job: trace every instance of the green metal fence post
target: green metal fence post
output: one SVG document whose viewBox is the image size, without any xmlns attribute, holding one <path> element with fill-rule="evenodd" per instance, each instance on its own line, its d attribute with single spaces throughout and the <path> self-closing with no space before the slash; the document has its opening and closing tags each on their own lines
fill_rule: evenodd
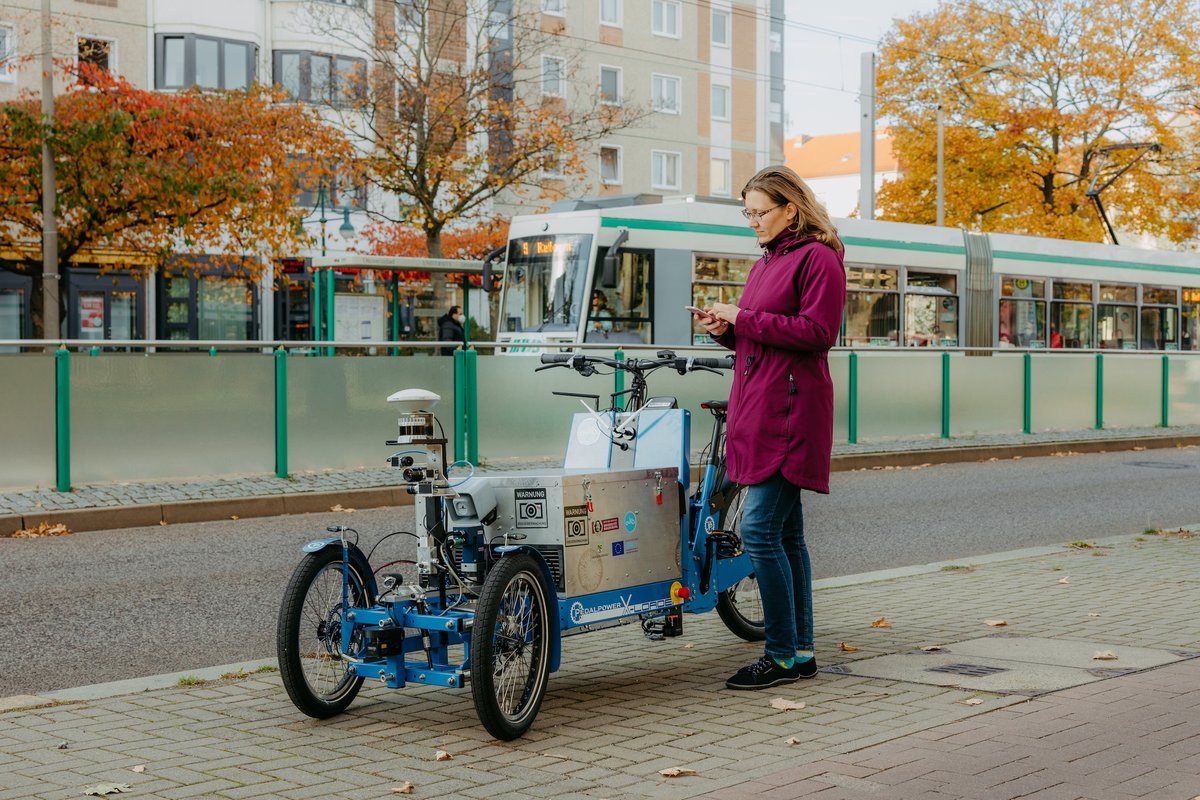
<svg viewBox="0 0 1200 800">
<path fill-rule="evenodd" d="M 1161 426 L 1165 428 L 1169 427 L 1169 356 L 1163 354 L 1162 358 L 1161 401 Z"/>
<path fill-rule="evenodd" d="M 465 349 L 463 353 L 465 372 L 467 377 L 466 410 L 467 452 L 466 458 L 473 466 L 479 463 L 478 445 L 478 404 L 477 369 L 477 352 L 473 349 Z"/>
<path fill-rule="evenodd" d="M 319 270 L 313 269 L 311 279 L 311 307 L 310 324 L 312 341 L 316 343 L 322 341 L 322 284 Z M 321 349 L 317 346 L 314 351 L 319 354 Z"/>
<path fill-rule="evenodd" d="M 624 396 L 619 394 L 625 390 L 625 371 L 617 368 L 614 372 L 614 407 L 620 410 L 624 410 Z M 620 361 L 624 361 L 625 357 L 623 351 L 618 349 L 614 353 L 614 360 Z"/>
<path fill-rule="evenodd" d="M 1095 379 L 1096 383 L 1095 396 L 1095 428 L 1099 430 L 1103 428 L 1103 385 L 1104 381 L 1103 358 L 1103 354 L 1097 352 L 1096 357 L 1096 362 Z"/>
<path fill-rule="evenodd" d="M 849 356 L 848 418 L 848 439 L 851 444 L 857 443 L 858 433 L 858 384 L 857 363 L 858 357 L 857 353 L 851 352 Z"/>
<path fill-rule="evenodd" d="M 950 354 L 947 352 L 942 352 L 942 395 L 941 418 L 941 438 L 950 438 Z"/>
<path fill-rule="evenodd" d="M 400 335 L 400 311 L 398 278 L 397 274 L 393 270 L 389 282 L 390 293 L 391 331 L 390 339 L 394 342 L 399 341 Z M 399 348 L 393 347 L 390 355 L 395 356 L 399 354 Z"/>
<path fill-rule="evenodd" d="M 70 401 L 70 376 L 69 351 L 63 345 L 55 353 L 55 391 L 56 395 L 55 416 L 56 440 L 56 489 L 60 492 L 71 492 Z"/>
<path fill-rule="evenodd" d="M 1023 356 L 1023 432 L 1030 435 L 1032 428 L 1032 379 L 1031 354 L 1027 352 Z"/>
<path fill-rule="evenodd" d="M 327 324 L 326 327 L 326 341 L 333 341 L 336 339 L 335 332 L 335 306 L 334 273 L 333 268 L 326 269 L 326 294 L 325 311 Z M 326 356 L 334 356 L 334 348 L 326 348 Z"/>
<path fill-rule="evenodd" d="M 285 479 L 288 475 L 288 435 L 287 374 L 287 351 L 281 346 L 274 351 L 275 397 L 275 464 L 277 477 Z"/>
<path fill-rule="evenodd" d="M 453 352 L 454 370 L 454 457 L 456 461 L 466 457 L 466 427 L 465 423 L 467 388 L 467 380 L 465 364 L 465 350 L 457 349 Z"/>
</svg>

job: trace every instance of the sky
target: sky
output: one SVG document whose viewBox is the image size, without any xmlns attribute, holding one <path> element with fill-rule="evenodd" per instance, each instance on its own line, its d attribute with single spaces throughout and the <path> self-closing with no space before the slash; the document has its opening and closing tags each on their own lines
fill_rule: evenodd
<svg viewBox="0 0 1200 800">
<path fill-rule="evenodd" d="M 937 7 L 939 0 L 786 0 L 785 47 L 785 137 L 855 132 L 860 129 L 859 104 L 861 53 L 877 49 L 877 41 L 890 29 L 893 19 L 931 11 Z"/>
</svg>

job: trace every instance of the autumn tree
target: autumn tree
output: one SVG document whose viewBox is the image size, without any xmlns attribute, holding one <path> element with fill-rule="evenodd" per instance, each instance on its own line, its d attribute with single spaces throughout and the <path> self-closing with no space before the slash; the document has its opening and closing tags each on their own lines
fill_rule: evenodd
<svg viewBox="0 0 1200 800">
<path fill-rule="evenodd" d="M 1103 241 L 1106 228 L 1086 191 L 1115 179 L 1100 197 L 1122 228 L 1183 241 L 1198 235 L 1194 199 L 1198 192 L 1196 136 L 1200 61 L 1194 57 L 1194 43 L 1200 40 L 1200 9 L 1193 0 L 1141 0 L 1101 5 L 1083 0 L 950 0 L 931 12 L 897 21 L 882 43 L 877 90 L 881 115 L 889 119 L 903 175 L 879 190 L 880 217 L 932 225 L 936 214 L 936 116 L 939 103 L 945 116 L 945 220 L 948 225 L 1086 240 Z"/>
<path fill-rule="evenodd" d="M 443 232 L 493 213 L 493 203 L 513 198 L 549 202 L 565 194 L 574 180 L 586 176 L 589 145 L 644 118 L 648 110 L 633 103 L 602 105 L 595 77 L 577 74 L 585 43 L 567 35 L 556 21 L 544 26 L 539 4 L 523 0 L 495 1 L 483 4 L 457 0 L 375 0 L 362 8 L 330 7 L 329 3 L 311 2 L 306 6 L 310 27 L 336 39 L 347 52 L 367 54 L 367 74 L 358 86 L 349 81 L 335 104 L 342 109 L 344 126 L 359 140 L 364 180 L 400 200 L 395 208 L 371 207 L 372 214 L 423 231 L 429 256 L 444 256 Z M 552 75 L 543 74 L 541 55 L 551 58 Z"/>
<path fill-rule="evenodd" d="M 309 242 L 296 225 L 296 187 L 347 158 L 348 142 L 306 107 L 285 103 L 277 91 L 257 85 L 246 91 L 157 93 L 138 89 L 119 77 L 82 65 L 83 73 L 67 76 L 71 88 L 56 100 L 54 120 L 43 126 L 39 102 L 31 96 L 0 106 L 0 246 L 30 251 L 39 247 L 42 234 L 41 146 L 46 136 L 56 160 L 59 274 L 65 274 L 71 262 L 98 251 L 114 251 L 129 257 L 123 267 L 135 273 L 167 264 L 173 255 L 202 253 L 232 271 L 256 277 L 269 259 L 294 253 Z M 42 263 L 32 257 L 18 267 L 35 278 L 32 307 L 35 335 L 42 336 Z"/>
</svg>

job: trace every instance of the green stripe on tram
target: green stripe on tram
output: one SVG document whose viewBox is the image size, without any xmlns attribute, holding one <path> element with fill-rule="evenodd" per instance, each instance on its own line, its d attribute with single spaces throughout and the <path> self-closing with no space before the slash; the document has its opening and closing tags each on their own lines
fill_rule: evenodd
<svg viewBox="0 0 1200 800">
<path fill-rule="evenodd" d="M 1108 259 L 1091 258 L 1011 251 L 993 251 L 993 262 L 1003 259 L 1097 267 L 1121 268 L 1138 270 L 1200 275 L 1200 267 L 1146 263 Z M 1161 251 L 1147 251 L 1149 253 Z"/>
<path fill-rule="evenodd" d="M 685 222 L 647 219 L 634 219 L 610 217 L 602 217 L 601 222 L 601 227 L 608 228 L 617 228 L 622 227 L 631 229 L 676 231 L 681 232 L 755 237 L 754 231 L 748 227 L 719 225 L 706 223 Z"/>
</svg>

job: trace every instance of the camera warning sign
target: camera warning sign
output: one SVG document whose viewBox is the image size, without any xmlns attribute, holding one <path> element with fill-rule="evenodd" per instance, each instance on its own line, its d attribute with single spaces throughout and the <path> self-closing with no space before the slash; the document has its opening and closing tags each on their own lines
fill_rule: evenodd
<svg viewBox="0 0 1200 800">
<path fill-rule="evenodd" d="M 516 528 L 548 528 L 546 504 L 546 490 L 542 488 L 519 488 L 514 490 L 515 495 L 516 521 Z"/>
</svg>

